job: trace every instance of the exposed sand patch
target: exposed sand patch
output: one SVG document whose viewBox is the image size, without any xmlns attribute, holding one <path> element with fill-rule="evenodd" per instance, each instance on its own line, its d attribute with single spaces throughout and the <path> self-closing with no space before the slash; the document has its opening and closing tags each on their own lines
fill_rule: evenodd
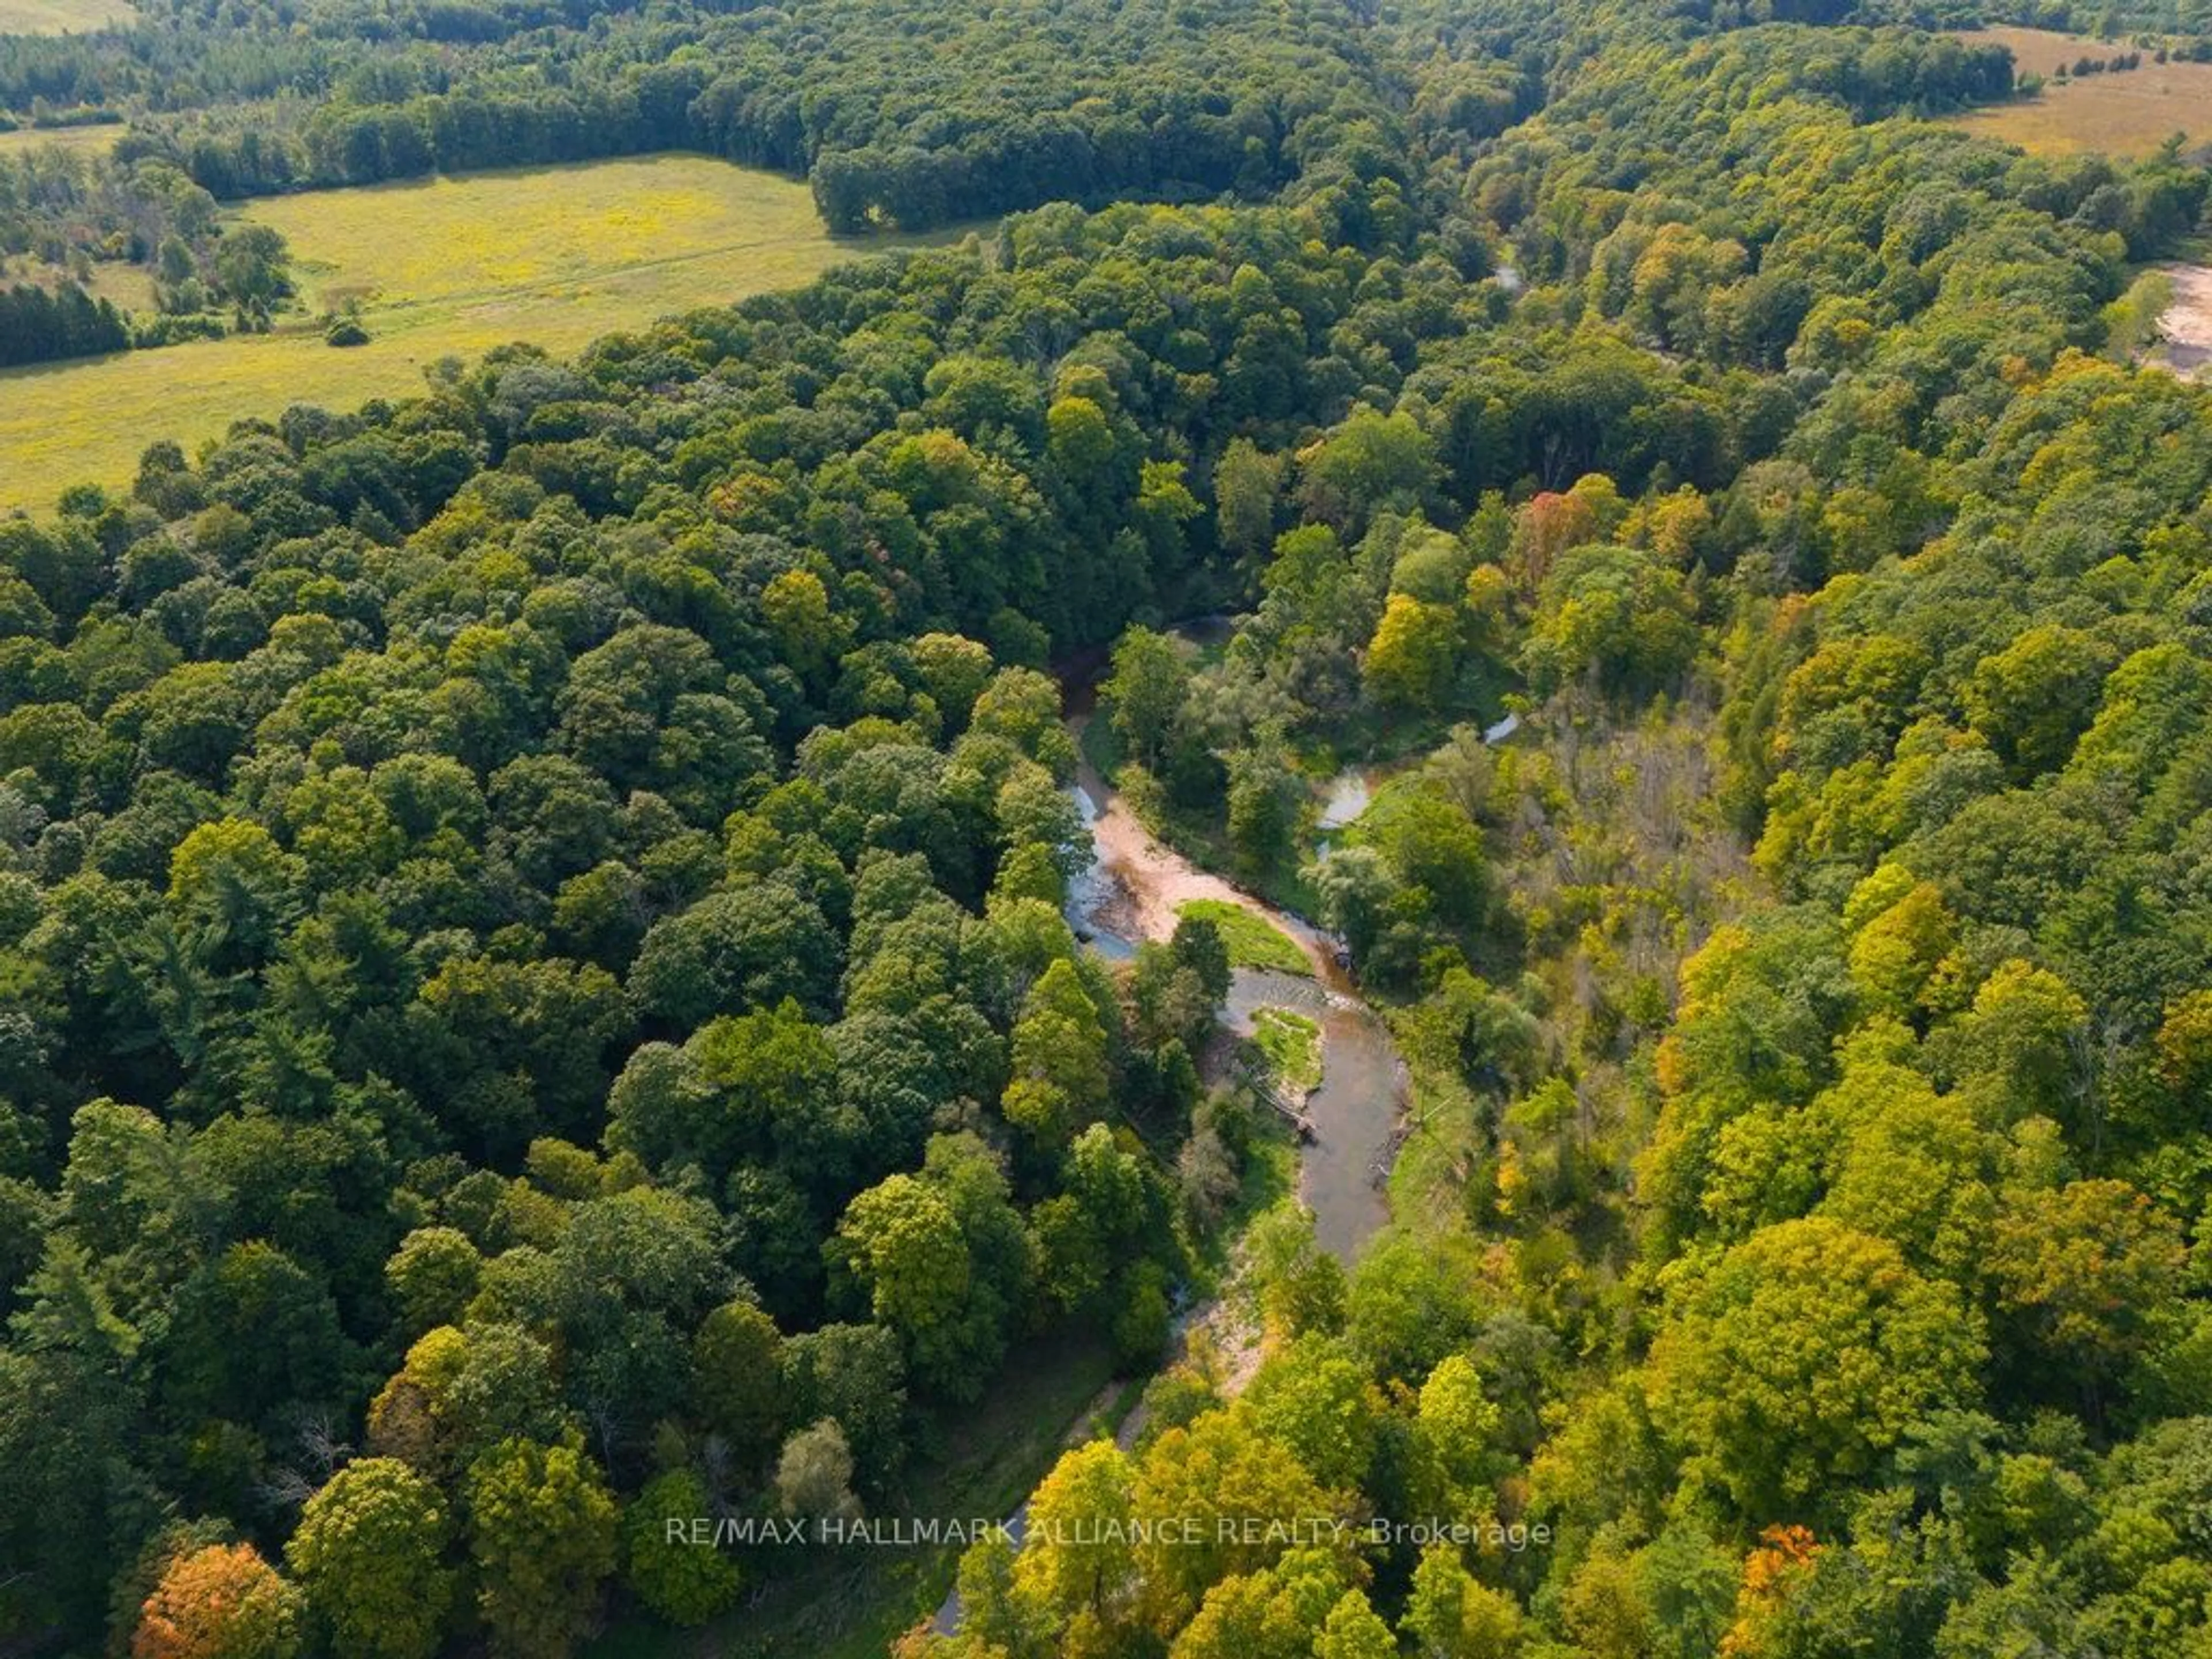
<svg viewBox="0 0 2212 1659">
<path fill-rule="evenodd" d="M 2165 343 L 2157 356 L 2185 378 L 2204 379 L 2212 365 L 2212 267 L 2176 264 L 2162 268 L 2173 284 L 2174 301 L 2160 319 L 2159 331 Z"/>
<path fill-rule="evenodd" d="M 1334 978 L 1337 971 L 1328 945 L 1310 925 L 1260 900 L 1222 878 L 1200 869 L 1153 836 L 1118 793 L 1107 787 L 1085 763 L 1079 782 L 1093 811 L 1089 823 L 1100 865 L 1118 889 L 1104 902 L 1115 914 L 1099 917 L 1131 939 L 1165 940 L 1173 935 L 1182 905 L 1199 899 L 1234 904 L 1258 915 L 1293 939 L 1308 954 L 1319 975 Z"/>
</svg>

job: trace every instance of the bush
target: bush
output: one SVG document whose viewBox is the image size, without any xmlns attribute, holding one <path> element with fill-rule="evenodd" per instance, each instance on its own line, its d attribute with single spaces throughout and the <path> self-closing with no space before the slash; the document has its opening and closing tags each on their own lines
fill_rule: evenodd
<svg viewBox="0 0 2212 1659">
<path fill-rule="evenodd" d="M 196 313 L 186 314 L 165 314 L 135 319 L 132 329 L 132 345 L 138 349 L 150 349 L 195 340 L 222 338 L 229 332 L 222 317 Z"/>
</svg>

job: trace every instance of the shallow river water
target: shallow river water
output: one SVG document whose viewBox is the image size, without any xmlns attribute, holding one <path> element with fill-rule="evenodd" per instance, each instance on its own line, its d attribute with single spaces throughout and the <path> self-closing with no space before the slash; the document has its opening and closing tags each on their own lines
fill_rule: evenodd
<svg viewBox="0 0 2212 1659">
<path fill-rule="evenodd" d="M 1226 900 L 1263 917 L 1299 943 L 1315 968 L 1311 977 L 1272 969 L 1236 969 L 1222 1016 L 1235 1034 L 1249 1036 L 1255 1012 L 1264 1006 L 1288 1007 L 1315 1018 L 1321 1026 L 1323 1076 L 1304 1105 L 1314 1137 L 1300 1146 L 1299 1196 L 1314 1213 L 1316 1241 L 1348 1266 L 1363 1244 L 1387 1222 L 1387 1158 L 1407 1089 L 1405 1071 L 1383 1024 L 1358 996 L 1335 959 L 1335 942 L 1305 921 L 1276 908 L 1195 866 L 1152 836 L 1087 760 L 1081 762 L 1073 797 L 1094 841 L 1091 862 L 1071 882 L 1067 918 L 1081 939 L 1111 958 L 1127 958 L 1143 940 L 1166 940 L 1172 933 L 1179 906 L 1194 899 Z M 963 1608 L 957 1589 L 940 1605 L 933 1625 L 942 1634 L 957 1631 Z M 1068 721 L 1079 753 L 1090 709 L 1087 694 L 1076 695 Z M 1018 1546 L 1030 1508 L 1025 1500 L 1009 1519 L 1007 1531 Z M 1188 1309 L 1176 1324 L 1178 1347 L 1185 1328 L 1207 1310 Z M 1134 1413 L 1121 1425 L 1124 1445 L 1137 1419 Z"/>
<path fill-rule="evenodd" d="M 1224 900 L 1259 915 L 1298 943 L 1314 966 L 1312 979 L 1278 970 L 1239 969 L 1233 980 L 1224 1018 L 1237 1035 L 1248 1035 L 1254 1010 L 1270 1005 L 1294 1008 L 1319 1020 L 1322 1033 L 1322 1077 L 1304 1105 L 1315 1137 L 1300 1149 L 1300 1196 L 1315 1214 L 1317 1242 L 1346 1264 L 1388 1218 L 1383 1164 L 1405 1098 L 1405 1073 L 1387 1030 L 1336 963 L 1334 941 L 1304 920 L 1276 908 L 1202 869 L 1151 836 L 1113 789 L 1085 762 L 1075 787 L 1078 806 L 1093 835 L 1092 864 L 1071 884 L 1070 920 L 1080 936 L 1109 956 L 1127 956 L 1141 939 L 1165 940 L 1172 933 L 1180 906 L 1194 899 Z M 1070 720 L 1079 746 L 1085 711 L 1078 710 Z"/>
</svg>

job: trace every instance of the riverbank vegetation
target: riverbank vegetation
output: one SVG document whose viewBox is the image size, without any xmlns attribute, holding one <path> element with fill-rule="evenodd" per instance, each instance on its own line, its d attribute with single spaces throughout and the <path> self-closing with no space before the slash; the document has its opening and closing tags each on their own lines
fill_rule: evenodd
<svg viewBox="0 0 2212 1659">
<path fill-rule="evenodd" d="M 1179 908 L 1180 915 L 1201 920 L 1212 925 L 1220 938 L 1232 968 L 1255 968 L 1310 976 L 1313 974 L 1313 963 L 1301 946 L 1267 920 L 1251 910 L 1229 901 L 1198 899 L 1187 902 Z"/>
<path fill-rule="evenodd" d="M 820 189 L 872 154 L 882 191 L 986 163 L 997 205 L 1122 190 L 1220 200 L 1042 205 L 986 240 L 836 268 L 805 287 L 610 335 L 571 358 L 510 346 L 358 406 L 291 406 L 0 526 L 0 1641 L 70 1652 L 559 1656 L 592 1636 L 728 1648 L 759 1596 L 800 1644 L 851 1637 L 798 1591 L 923 1612 L 947 1563 L 882 1566 L 863 1590 L 778 1547 L 694 1548 L 672 1519 L 815 1521 L 1002 1498 L 1065 1422 L 944 1461 L 1013 1364 L 1085 1334 L 1140 1374 L 1290 1153 L 1243 1095 L 1200 1082 L 1233 952 L 1204 915 L 1109 963 L 1063 920 L 1086 845 L 1055 664 L 1100 654 L 1119 778 L 1249 884 L 1302 889 L 1395 1031 L 1413 1085 L 1395 1227 L 1347 1270 L 1291 1205 L 1268 1205 L 1242 1240 L 1265 1352 L 1249 1376 L 1197 1352 L 1149 1389 L 1141 1437 L 1073 1449 L 1033 1494 L 1033 1541 L 967 1553 L 961 1632 L 901 1643 L 953 1656 L 1815 1655 L 2185 1652 L 2205 1638 L 2209 1174 L 2212 393 L 2125 361 L 2113 302 L 2200 228 L 2209 179 L 2190 156 L 2034 158 L 1920 119 L 2009 84 L 2002 58 L 1823 5 L 1781 21 L 1604 4 L 1311 10 L 935 11 L 876 64 L 916 98 L 859 99 L 883 12 L 824 1 L 775 14 L 616 13 L 583 31 L 498 9 L 395 13 L 388 44 L 340 5 L 270 28 L 0 46 L 0 84 L 70 105 L 176 95 L 204 165 L 246 167 L 251 131 L 186 101 L 195 83 L 249 91 L 326 52 L 345 89 L 258 152 L 414 173 L 506 144 L 647 146 L 629 121 L 727 118 L 720 154 L 780 134 Z M 1316 776 L 1386 729 L 1399 766 L 1316 860 Z M 1063 125 L 1020 68 L 1065 58 L 1068 27 L 1099 34 L 1095 95 Z M 1233 613 L 1218 651 L 1159 649 L 1172 617 Z M 1194 1521 L 1211 1545 L 1114 1541 L 1108 1522 Z M 923 46 L 975 33 L 1000 56 L 969 64 Z M 474 124 L 504 88 L 531 122 Z"/>
<path fill-rule="evenodd" d="M 1322 1058 L 1319 1022 L 1292 1009 L 1263 1006 L 1252 1014 L 1253 1042 L 1265 1057 L 1272 1085 L 1287 1100 L 1296 1103 L 1321 1081 Z"/>
</svg>

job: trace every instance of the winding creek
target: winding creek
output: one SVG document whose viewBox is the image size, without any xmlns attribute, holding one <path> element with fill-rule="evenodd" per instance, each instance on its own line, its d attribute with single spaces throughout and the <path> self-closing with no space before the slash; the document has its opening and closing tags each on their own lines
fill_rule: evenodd
<svg viewBox="0 0 2212 1659">
<path fill-rule="evenodd" d="M 1079 934 L 1109 956 L 1127 956 L 1139 941 L 1168 939 L 1182 904 L 1202 899 L 1230 902 L 1262 918 L 1299 944 L 1314 968 L 1312 978 L 1273 969 L 1237 969 L 1233 976 L 1224 1019 L 1237 1036 L 1249 1036 L 1254 1012 L 1265 1006 L 1289 1007 L 1321 1024 L 1323 1075 L 1304 1105 L 1313 1137 L 1301 1147 L 1299 1194 L 1314 1215 L 1316 1238 L 1322 1247 L 1349 1266 L 1362 1245 L 1389 1220 L 1384 1182 L 1392 1136 L 1407 1097 L 1406 1074 L 1387 1030 L 1338 964 L 1335 942 L 1305 920 L 1276 908 L 1197 866 L 1152 836 L 1113 787 L 1084 758 L 1074 787 L 1078 806 L 1093 836 L 1093 861 L 1071 885 L 1069 919 Z M 1083 732 L 1091 713 L 1088 690 L 1073 690 L 1067 725 L 1081 755 Z"/>
<path fill-rule="evenodd" d="M 1406 1072 L 1382 1022 L 1363 1000 L 1337 962 L 1335 943 L 1311 923 L 1258 899 L 1155 839 L 1087 758 L 1081 758 L 1072 793 L 1094 841 L 1091 863 L 1071 883 L 1067 916 L 1080 938 L 1110 958 L 1127 958 L 1145 941 L 1164 941 L 1172 934 L 1181 905 L 1199 899 L 1224 900 L 1263 918 L 1299 944 L 1313 966 L 1312 977 L 1273 969 L 1236 969 L 1222 1017 L 1231 1032 L 1248 1037 L 1258 1009 L 1289 1007 L 1316 1019 L 1321 1028 L 1322 1076 L 1304 1107 L 1313 1133 L 1299 1150 L 1299 1196 L 1314 1214 L 1316 1242 L 1346 1266 L 1389 1218 L 1385 1188 L 1393 1134 L 1407 1099 Z M 1093 708 L 1088 682 L 1077 680 L 1068 689 L 1067 726 L 1082 757 L 1084 732 Z M 962 1608 L 957 1588 L 939 1607 L 933 1626 L 942 1634 L 957 1630 Z M 1187 1310 L 1176 1323 L 1176 1342 L 1212 1310 L 1204 1305 Z M 1029 1512 L 1026 1499 L 1008 1521 L 1008 1534 L 1018 1545 Z M 1139 1413 L 1132 1413 L 1116 1435 L 1125 1446 L 1132 1441 Z"/>
</svg>

